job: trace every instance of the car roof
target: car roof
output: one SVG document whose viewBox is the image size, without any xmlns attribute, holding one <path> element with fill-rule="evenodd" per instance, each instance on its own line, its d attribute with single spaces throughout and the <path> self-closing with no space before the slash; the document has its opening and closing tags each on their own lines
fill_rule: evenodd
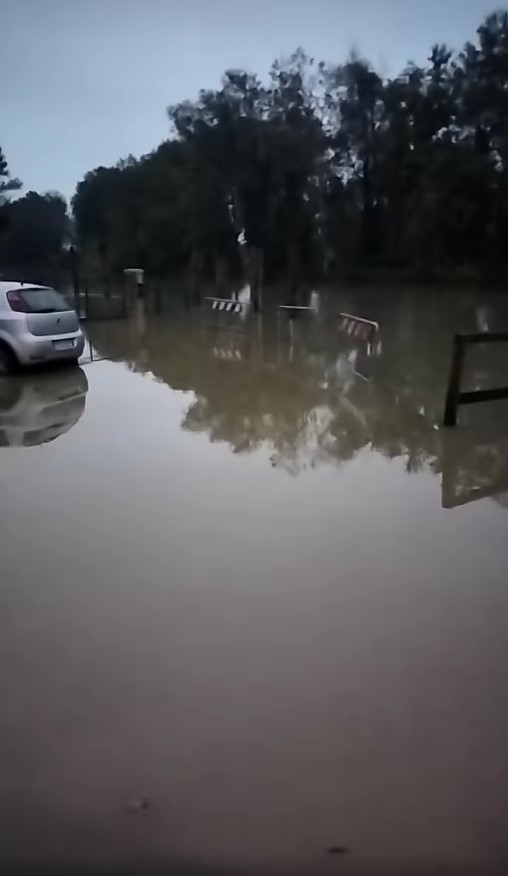
<svg viewBox="0 0 508 876">
<path fill-rule="evenodd" d="M 9 291 L 13 291 L 25 289 L 44 288 L 51 288 L 49 287 L 34 283 L 25 283 L 18 281 L 0 280 L 0 293 L 5 293 Z"/>
</svg>

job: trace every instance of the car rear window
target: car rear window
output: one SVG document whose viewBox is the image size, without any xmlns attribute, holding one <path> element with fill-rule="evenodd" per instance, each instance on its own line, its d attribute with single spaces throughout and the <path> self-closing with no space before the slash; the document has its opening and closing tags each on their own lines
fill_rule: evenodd
<svg viewBox="0 0 508 876">
<path fill-rule="evenodd" d="M 42 287 L 28 287 L 30 288 L 11 290 L 6 294 L 12 309 L 28 313 L 50 313 L 67 311 L 70 309 L 68 304 L 62 296 L 52 288 Z"/>
</svg>

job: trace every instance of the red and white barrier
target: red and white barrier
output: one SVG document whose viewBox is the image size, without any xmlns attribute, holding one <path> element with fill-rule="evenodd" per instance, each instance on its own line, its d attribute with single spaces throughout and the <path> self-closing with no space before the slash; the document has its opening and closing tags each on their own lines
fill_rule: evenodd
<svg viewBox="0 0 508 876">
<path fill-rule="evenodd" d="M 370 345 L 379 331 L 379 323 L 353 315 L 344 313 L 337 314 L 339 321 L 339 329 L 352 338 L 366 342 Z"/>
</svg>

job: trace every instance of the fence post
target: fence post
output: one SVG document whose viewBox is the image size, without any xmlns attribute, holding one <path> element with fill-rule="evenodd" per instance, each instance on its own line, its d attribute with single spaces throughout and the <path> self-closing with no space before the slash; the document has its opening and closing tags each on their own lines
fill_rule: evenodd
<svg viewBox="0 0 508 876">
<path fill-rule="evenodd" d="M 457 334 L 454 336 L 453 349 L 453 353 L 448 385 L 444 417 L 444 426 L 456 426 L 457 422 L 457 413 L 464 360 L 464 354 L 465 346 L 463 337 Z"/>
<path fill-rule="evenodd" d="M 89 312 L 89 287 L 88 278 L 85 278 L 84 283 L 85 306 L 85 317 L 88 321 L 90 315 Z"/>
</svg>

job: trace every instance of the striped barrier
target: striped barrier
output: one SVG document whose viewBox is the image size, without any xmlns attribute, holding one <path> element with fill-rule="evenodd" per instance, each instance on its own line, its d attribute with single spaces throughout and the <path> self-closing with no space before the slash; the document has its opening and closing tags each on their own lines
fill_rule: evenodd
<svg viewBox="0 0 508 876">
<path fill-rule="evenodd" d="M 378 353 L 380 345 L 373 349 L 373 343 L 379 331 L 379 323 L 346 313 L 338 313 L 339 325 L 339 330 L 346 334 L 352 341 L 362 342 L 355 352 L 355 364 L 352 369 L 354 374 L 369 384 L 371 379 L 370 373 L 372 368 L 372 361 L 373 353 Z"/>
<path fill-rule="evenodd" d="M 379 330 L 379 323 L 346 313 L 337 314 L 339 321 L 339 329 L 352 338 L 366 342 L 370 345 L 374 339 Z"/>
<path fill-rule="evenodd" d="M 289 314 L 293 313 L 308 312 L 315 314 L 318 312 L 315 307 L 308 306 L 294 305 L 278 305 L 279 312 L 280 311 L 288 312 Z"/>
<path fill-rule="evenodd" d="M 227 361 L 238 361 L 242 359 L 242 353 L 238 350 L 229 350 L 221 348 L 213 347 L 212 354 L 215 358 Z"/>
<path fill-rule="evenodd" d="M 241 302 L 228 299 L 221 299 L 208 297 L 204 299 L 210 303 L 213 310 L 230 313 L 242 313 L 247 305 Z"/>
</svg>

